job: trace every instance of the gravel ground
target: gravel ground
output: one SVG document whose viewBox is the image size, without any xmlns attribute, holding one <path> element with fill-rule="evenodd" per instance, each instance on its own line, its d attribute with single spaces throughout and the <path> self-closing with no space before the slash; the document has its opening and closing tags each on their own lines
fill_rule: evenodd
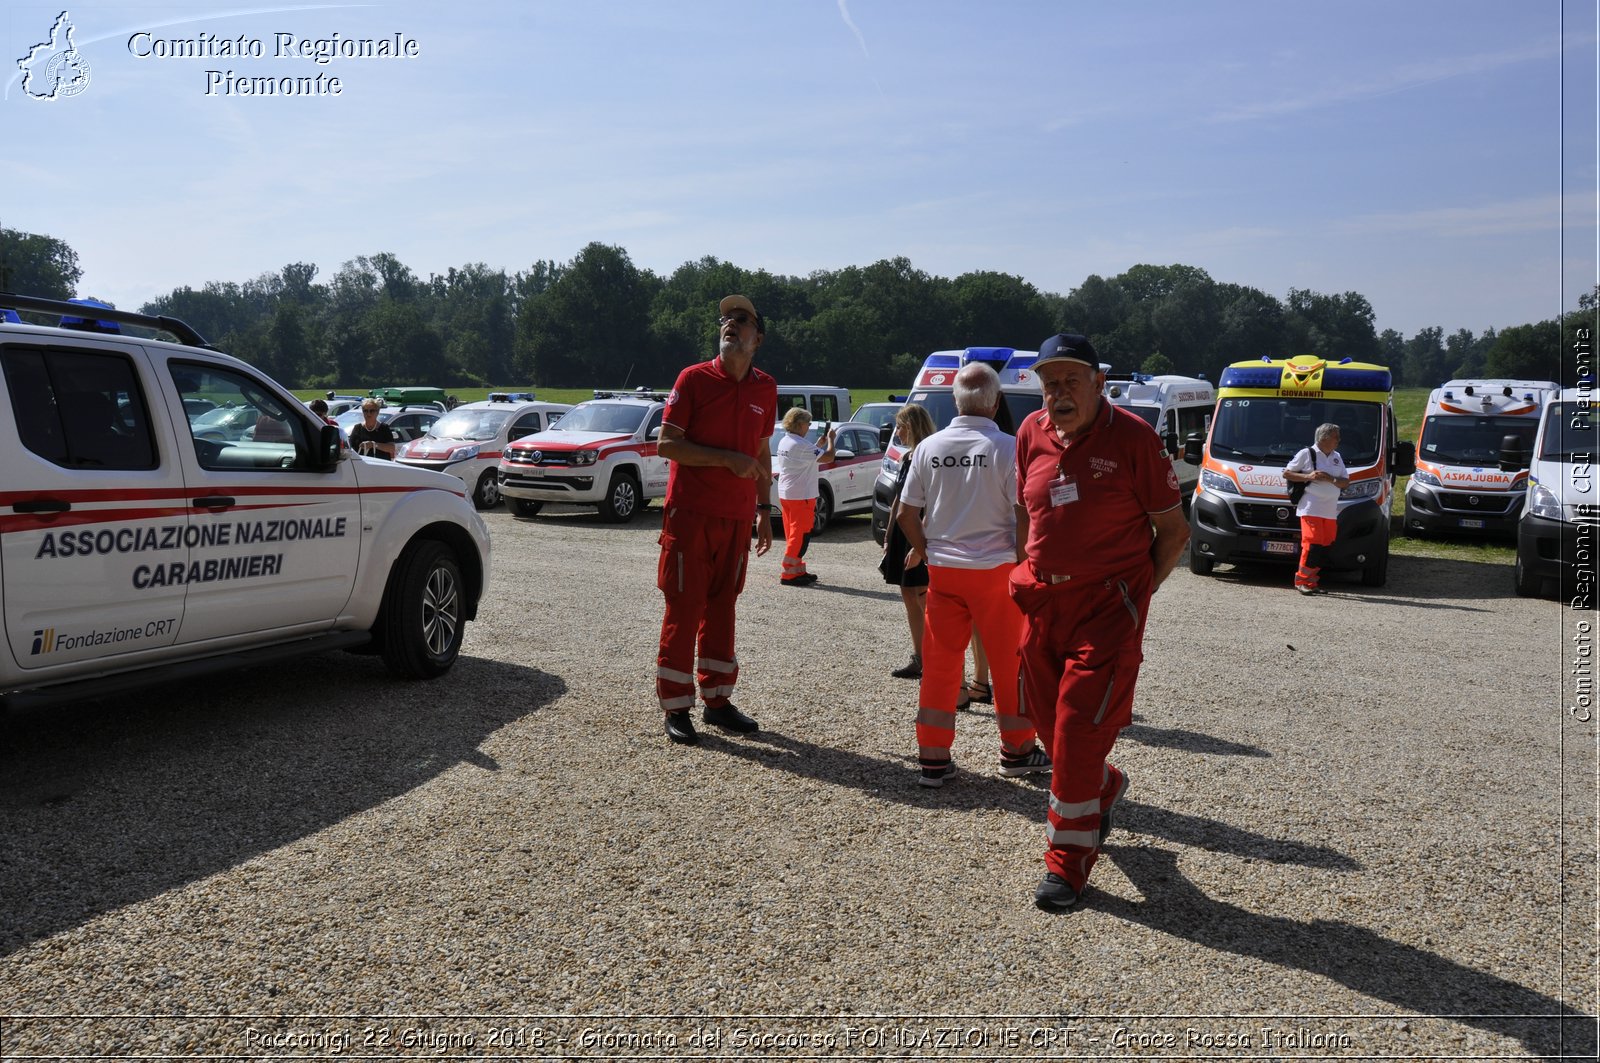
<svg viewBox="0 0 1600 1063">
<path fill-rule="evenodd" d="M 554 506 L 536 521 L 489 513 L 496 553 L 491 591 L 455 671 L 430 685 L 394 682 L 375 659 L 339 654 L 16 720 L 0 763 L 0 1056 L 424 1057 L 990 1056 L 1509 1057 L 1594 1053 L 1595 970 L 1595 730 L 1563 715 L 1560 607 L 1512 597 L 1506 568 L 1398 557 L 1381 592 L 1341 583 L 1317 600 L 1291 594 L 1285 572 L 1176 573 L 1154 601 L 1134 723 L 1117 746 L 1133 785 L 1081 910 L 1052 918 L 1030 906 L 1042 868 L 1044 785 L 995 775 L 999 739 L 986 711 L 961 715 L 955 751 L 965 773 L 939 792 L 916 785 L 913 684 L 888 677 L 909 650 L 898 596 L 880 582 L 866 519 L 844 519 L 811 547 L 814 589 L 780 588 L 777 550 L 753 564 L 739 619 L 740 705 L 763 723 L 759 736 L 709 735 L 698 749 L 669 746 L 653 698 L 653 660 L 662 604 L 653 584 L 659 508 L 625 528 Z"/>
</svg>

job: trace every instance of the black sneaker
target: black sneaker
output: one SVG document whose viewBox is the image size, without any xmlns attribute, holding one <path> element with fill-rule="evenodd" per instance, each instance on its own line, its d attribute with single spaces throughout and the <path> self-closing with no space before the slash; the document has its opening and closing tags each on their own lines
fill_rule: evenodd
<svg viewBox="0 0 1600 1063">
<path fill-rule="evenodd" d="M 957 773 L 957 769 L 952 759 L 939 762 L 922 762 L 919 783 L 922 787 L 933 788 L 939 788 L 943 786 L 946 780 L 954 777 Z"/>
<path fill-rule="evenodd" d="M 676 744 L 691 745 L 698 745 L 699 738 L 692 721 L 690 712 L 686 710 L 665 713 L 665 732 L 670 741 Z"/>
<path fill-rule="evenodd" d="M 759 724 L 754 719 L 743 713 L 732 704 L 728 703 L 716 708 L 707 707 L 704 711 L 703 718 L 706 724 L 741 733 L 752 733 L 759 730 Z"/>
<path fill-rule="evenodd" d="M 1052 760 L 1036 743 L 1028 751 L 1017 754 L 1001 753 L 999 774 L 1004 777 L 1020 777 L 1030 774 L 1048 772 L 1052 770 Z"/>
<path fill-rule="evenodd" d="M 1081 896 L 1080 892 L 1059 876 L 1052 872 L 1048 872 L 1044 876 L 1035 892 L 1035 905 L 1043 911 L 1054 913 L 1062 913 L 1072 910 L 1078 903 Z"/>
<path fill-rule="evenodd" d="M 920 654 L 913 654 L 905 666 L 891 671 L 891 676 L 902 679 L 920 679 L 922 675 L 922 663 Z"/>
</svg>

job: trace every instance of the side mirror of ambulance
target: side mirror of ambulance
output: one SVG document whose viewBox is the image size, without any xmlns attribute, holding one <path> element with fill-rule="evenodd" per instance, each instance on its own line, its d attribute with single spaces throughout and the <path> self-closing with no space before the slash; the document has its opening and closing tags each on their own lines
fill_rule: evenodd
<svg viewBox="0 0 1600 1063">
<path fill-rule="evenodd" d="M 1168 430 L 1164 435 L 1163 439 L 1167 453 L 1175 458 L 1180 454 L 1179 438 L 1178 433 L 1174 430 Z"/>
<path fill-rule="evenodd" d="M 892 423 L 880 426 L 879 435 L 880 449 L 887 450 L 893 434 L 894 427 Z"/>
<path fill-rule="evenodd" d="M 1415 472 L 1415 443 L 1411 441 L 1400 441 L 1396 443 L 1394 467 L 1391 471 L 1393 476 L 1409 476 Z"/>
<path fill-rule="evenodd" d="M 1183 453 L 1184 462 L 1193 466 L 1201 465 L 1204 443 L 1204 438 L 1199 432 L 1192 433 L 1186 438 Z"/>
<path fill-rule="evenodd" d="M 1530 467 L 1530 453 L 1522 438 L 1516 435 L 1505 435 L 1502 440 L 1499 457 L 1499 467 L 1501 471 L 1514 472 Z"/>
</svg>

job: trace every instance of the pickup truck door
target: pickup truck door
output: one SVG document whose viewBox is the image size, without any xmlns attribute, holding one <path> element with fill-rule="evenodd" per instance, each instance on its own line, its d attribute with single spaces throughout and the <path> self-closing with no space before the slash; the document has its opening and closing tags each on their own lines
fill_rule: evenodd
<svg viewBox="0 0 1600 1063">
<path fill-rule="evenodd" d="M 315 468 L 315 440 L 322 423 L 297 401 L 248 370 L 173 357 L 167 364 L 169 406 L 181 411 L 183 399 L 203 397 L 220 404 L 249 404 L 260 412 L 253 440 L 213 442 L 193 435 L 179 446 L 194 528 L 188 568 L 182 575 L 188 591 L 180 642 L 191 643 L 255 632 L 309 633 L 330 627 L 348 607 L 360 558 L 362 531 L 359 489 L 352 460 L 339 461 L 331 472 Z"/>
<path fill-rule="evenodd" d="M 644 480 L 643 488 L 646 498 L 665 496 L 670 466 L 668 460 L 659 456 L 659 435 L 664 417 L 664 406 L 654 410 L 647 419 L 644 430 L 644 445 L 641 449 L 641 462 Z"/>
<path fill-rule="evenodd" d="M 186 562 L 187 505 L 177 443 L 147 354 L 141 345 L 114 336 L 85 337 L 81 340 L 0 343 L 0 393 L 0 445 L 5 455 L 5 476 L 0 488 L 0 569 L 4 574 L 4 623 L 10 653 L 20 670 L 61 670 L 63 678 L 88 669 L 102 670 L 116 658 L 172 645 L 177 638 L 186 599 L 183 586 L 146 586 L 146 576 L 154 567 Z"/>
</svg>

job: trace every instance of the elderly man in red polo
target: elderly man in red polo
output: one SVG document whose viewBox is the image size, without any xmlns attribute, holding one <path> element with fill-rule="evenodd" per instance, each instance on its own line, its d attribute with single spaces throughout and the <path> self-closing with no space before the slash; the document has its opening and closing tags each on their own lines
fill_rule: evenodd
<svg viewBox="0 0 1600 1063">
<path fill-rule="evenodd" d="M 1025 703 L 1053 762 L 1047 821 L 1046 873 L 1035 893 L 1036 906 L 1053 913 L 1076 906 L 1110 827 L 1110 811 L 1127 787 L 1128 775 L 1107 760 L 1120 730 L 1130 724 L 1147 610 L 1152 593 L 1173 570 L 1189 537 L 1176 476 L 1157 434 L 1140 418 L 1107 402 L 1103 395 L 1105 377 L 1091 343 L 1079 334 L 1060 334 L 1044 342 L 1034 367 L 1045 399 L 1042 412 L 1026 417 L 1017 434 L 1018 538 L 1025 543 L 1026 560 L 1012 571 L 1011 594 L 1025 617 L 1020 656 Z"/>
</svg>

